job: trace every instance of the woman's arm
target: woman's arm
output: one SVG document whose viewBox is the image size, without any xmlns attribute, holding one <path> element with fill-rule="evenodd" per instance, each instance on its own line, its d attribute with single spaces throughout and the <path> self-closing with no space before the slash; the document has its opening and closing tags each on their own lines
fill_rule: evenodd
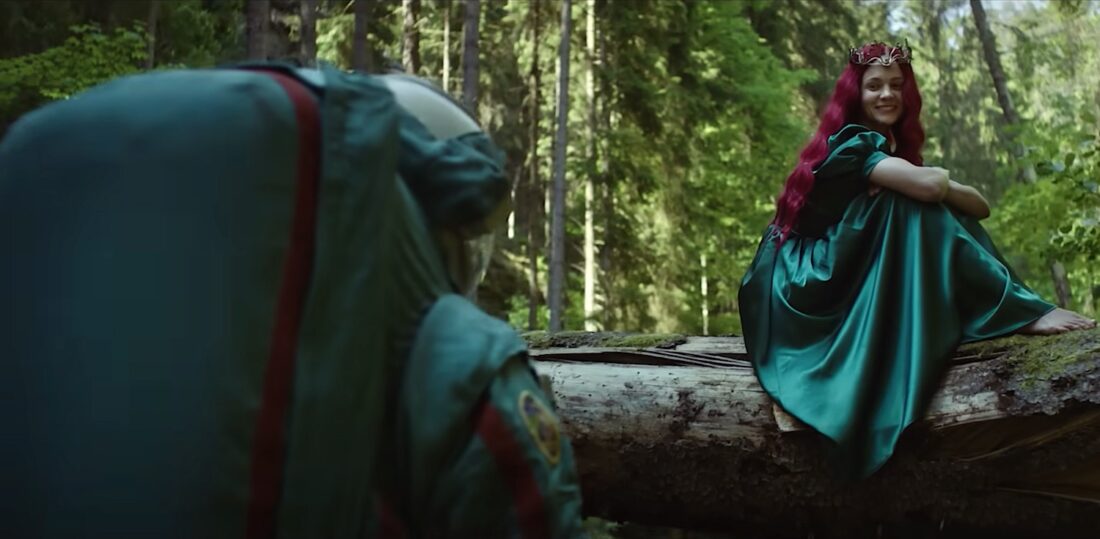
<svg viewBox="0 0 1100 539">
<path fill-rule="evenodd" d="M 949 193 L 949 182 L 947 170 L 937 167 L 924 167 L 916 166 L 903 159 L 894 157 L 888 157 L 876 164 L 869 176 L 870 182 L 880 187 L 890 189 L 914 199 L 929 202 L 943 202 Z"/>
<path fill-rule="evenodd" d="M 871 173 L 869 179 L 874 187 L 891 189 L 912 198 L 927 202 L 942 202 L 979 219 L 984 219 L 990 215 L 990 205 L 977 190 L 949 179 L 947 170 L 937 167 L 922 167 L 913 165 L 904 159 L 888 157 L 877 164 Z"/>
<path fill-rule="evenodd" d="M 978 219 L 984 219 L 990 216 L 990 207 L 988 203 L 980 193 L 972 187 L 961 184 L 949 179 L 949 186 L 947 194 L 942 201 L 953 207 Z"/>
</svg>

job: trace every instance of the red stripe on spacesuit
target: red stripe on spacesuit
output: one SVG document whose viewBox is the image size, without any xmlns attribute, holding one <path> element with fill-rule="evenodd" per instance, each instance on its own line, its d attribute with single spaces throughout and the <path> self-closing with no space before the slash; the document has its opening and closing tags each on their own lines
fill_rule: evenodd
<svg viewBox="0 0 1100 539">
<path fill-rule="evenodd" d="M 543 539 L 549 536 L 544 502 L 533 471 L 527 461 L 520 445 L 497 409 L 488 402 L 482 402 L 475 416 L 477 433 L 493 456 L 500 472 L 507 484 L 511 495 L 521 533 L 524 539 Z"/>
<path fill-rule="evenodd" d="M 271 71 L 263 71 L 282 87 L 293 104 L 298 130 L 298 150 L 296 194 L 290 241 L 283 264 L 283 276 L 277 303 L 268 361 L 264 376 L 261 405 L 255 429 L 251 457 L 250 497 L 246 525 L 246 538 L 251 539 L 272 539 L 276 536 L 277 512 L 282 491 L 286 451 L 286 426 L 301 319 L 311 274 L 314 250 L 319 176 L 320 126 L 316 100 L 312 93 L 301 83 L 286 75 Z"/>
</svg>

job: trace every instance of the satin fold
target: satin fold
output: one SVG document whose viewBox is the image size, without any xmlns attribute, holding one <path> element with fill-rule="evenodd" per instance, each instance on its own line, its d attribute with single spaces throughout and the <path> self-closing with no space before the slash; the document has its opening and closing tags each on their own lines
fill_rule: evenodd
<svg viewBox="0 0 1100 539">
<path fill-rule="evenodd" d="M 948 367 L 951 356 L 959 344 L 1009 334 L 1053 309 L 1018 279 L 978 222 L 941 204 L 923 203 L 886 189 L 876 195 L 859 194 L 849 202 L 840 219 L 817 237 L 793 233 L 781 244 L 776 226 L 767 228 L 755 258 L 742 283 L 739 300 L 745 342 L 761 385 L 787 412 L 836 442 L 835 461 L 842 476 L 867 477 L 889 460 L 904 429 L 921 418 Z"/>
</svg>

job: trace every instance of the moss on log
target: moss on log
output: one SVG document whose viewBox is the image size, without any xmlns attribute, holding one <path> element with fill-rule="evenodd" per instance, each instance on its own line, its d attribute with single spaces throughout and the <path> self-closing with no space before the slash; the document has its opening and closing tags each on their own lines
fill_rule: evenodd
<svg viewBox="0 0 1100 539">
<path fill-rule="evenodd" d="M 686 342 L 686 336 L 678 334 L 644 334 L 632 333 L 567 331 L 552 333 L 544 331 L 533 331 L 522 334 L 530 348 L 537 349 L 593 347 L 604 348 L 646 348 L 669 349 Z"/>
<path fill-rule="evenodd" d="M 1070 403 L 1100 404 L 1100 370 L 1097 365 L 1097 359 L 1100 355 L 1100 328 L 1092 330 L 1073 332 L 1062 335 L 1046 337 L 1027 337 L 1017 336 L 997 341 L 991 341 L 987 346 L 998 345 L 1002 347 L 1001 361 L 994 372 L 1006 381 L 1002 392 L 1011 397 L 1012 405 L 1010 411 L 1016 414 L 1042 413 L 1047 415 L 1058 413 Z"/>
</svg>

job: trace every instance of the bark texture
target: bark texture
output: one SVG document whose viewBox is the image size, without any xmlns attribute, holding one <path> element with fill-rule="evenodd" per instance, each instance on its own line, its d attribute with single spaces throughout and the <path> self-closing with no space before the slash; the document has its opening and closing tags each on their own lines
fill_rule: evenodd
<svg viewBox="0 0 1100 539">
<path fill-rule="evenodd" d="M 403 18 L 403 37 L 402 60 L 403 67 L 406 73 L 415 75 L 419 73 L 421 64 L 420 53 L 419 21 L 420 15 L 420 0 L 403 0 L 402 4 Z"/>
<path fill-rule="evenodd" d="M 596 141 L 597 111 L 595 87 L 596 29 L 596 0 L 588 0 L 586 18 L 586 51 L 585 58 L 586 70 L 585 74 L 586 114 L 588 123 L 586 137 L 586 158 L 588 162 L 585 184 L 584 242 L 583 246 L 584 262 L 584 290 L 583 301 L 585 330 L 594 331 L 598 329 L 596 321 L 596 266 L 595 215 L 595 176 L 597 172 L 597 146 Z"/>
<path fill-rule="evenodd" d="M 528 183 L 525 190 L 525 209 L 527 237 L 526 250 L 528 286 L 528 329 L 533 330 L 539 326 L 539 311 L 541 292 L 539 277 L 538 257 L 545 242 L 542 227 L 537 224 L 544 222 L 543 213 L 545 188 L 539 174 L 540 164 L 538 149 L 540 136 L 541 98 L 541 70 L 539 56 L 540 0 L 532 0 L 530 8 L 532 39 L 532 57 L 529 78 L 529 94 L 528 109 L 530 121 L 529 140 Z"/>
<path fill-rule="evenodd" d="M 155 66 L 156 48 L 157 28 L 157 24 L 159 16 L 160 0 L 151 0 L 149 4 L 149 9 L 147 15 L 147 22 L 146 26 L 147 32 L 147 49 L 145 63 L 145 70 L 152 70 Z"/>
<path fill-rule="evenodd" d="M 479 26 L 481 12 L 480 0 L 465 0 L 465 5 L 463 29 L 464 34 L 462 64 L 463 75 L 462 92 L 462 101 L 468 111 L 476 116 L 478 108 L 478 99 L 480 70 L 479 61 L 480 57 L 479 48 L 480 31 Z"/>
<path fill-rule="evenodd" d="M 568 115 L 569 105 L 570 47 L 572 21 L 571 0 L 563 0 L 561 6 L 561 36 L 559 45 L 556 135 L 554 140 L 553 183 L 551 205 L 551 222 L 548 294 L 549 314 L 549 331 L 559 331 L 563 328 L 564 286 L 566 277 L 565 228 L 565 205 L 566 185 L 565 174 L 568 137 Z"/>
<path fill-rule="evenodd" d="M 300 0 L 300 21 L 301 25 L 300 42 L 300 58 L 303 65 L 309 67 L 316 67 L 317 45 L 316 41 L 317 37 L 316 28 L 318 0 Z"/>
<path fill-rule="evenodd" d="M 268 56 L 267 41 L 270 13 L 270 0 L 247 0 L 246 11 L 247 55 L 249 60 L 266 60 Z"/>
<path fill-rule="evenodd" d="M 587 513 L 611 519 L 666 526 L 719 529 L 772 537 L 912 537 L 996 534 L 1000 537 L 1093 537 L 1100 524 L 1100 390 L 1100 329 L 1046 338 L 1015 337 L 963 347 L 922 423 L 909 429 L 892 460 L 871 478 L 852 484 L 830 476 L 823 438 L 780 411 L 757 384 L 739 338 L 687 338 L 676 336 L 645 337 L 589 334 L 529 335 L 536 368 L 550 382 L 566 432 L 574 443 Z"/>
<path fill-rule="evenodd" d="M 354 7 L 354 21 L 352 45 L 352 66 L 353 70 L 368 72 L 373 69 L 370 52 L 367 40 L 369 18 L 372 6 L 371 5 L 372 0 L 355 0 Z"/>
</svg>

